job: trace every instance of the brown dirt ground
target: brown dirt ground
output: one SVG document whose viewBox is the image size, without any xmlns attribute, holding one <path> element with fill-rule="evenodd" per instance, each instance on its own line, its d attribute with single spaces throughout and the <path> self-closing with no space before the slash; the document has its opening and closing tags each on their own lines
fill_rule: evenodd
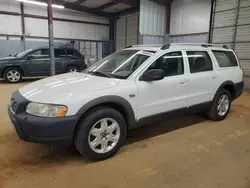
<svg viewBox="0 0 250 188">
<path fill-rule="evenodd" d="M 56 188 L 80 187 L 93 188 L 164 188 L 194 188 L 198 187 L 205 188 L 250 188 L 250 94 L 245 93 L 238 99 L 234 102 L 230 113 L 227 119 L 221 122 L 213 122 L 194 115 L 185 116 L 169 120 L 130 131 L 128 137 L 126 145 L 122 148 L 118 154 L 112 158 L 101 162 L 90 162 L 76 153 L 63 148 L 56 148 L 49 146 L 23 142 L 17 136 L 10 123 L 7 113 L 7 107 L 12 92 L 28 82 L 17 84 L 9 84 L 0 82 L 0 87 L 0 161 L 0 188 Z"/>
</svg>

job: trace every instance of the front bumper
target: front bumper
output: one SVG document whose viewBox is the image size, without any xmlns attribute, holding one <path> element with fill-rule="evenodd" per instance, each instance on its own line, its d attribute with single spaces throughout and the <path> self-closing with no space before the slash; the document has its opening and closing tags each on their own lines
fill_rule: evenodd
<svg viewBox="0 0 250 188">
<path fill-rule="evenodd" d="M 61 145 L 66 146 L 70 145 L 73 140 L 73 138 L 76 126 L 78 120 L 78 116 L 72 116 L 60 118 L 51 118 L 34 116 L 26 113 L 25 111 L 20 112 L 18 108 L 15 114 L 9 105 L 8 112 L 9 116 L 12 122 L 19 137 L 23 140 L 29 142 L 40 143 L 44 144 Z"/>
<path fill-rule="evenodd" d="M 0 67 L 0 78 L 4 78 L 4 67 Z"/>
</svg>

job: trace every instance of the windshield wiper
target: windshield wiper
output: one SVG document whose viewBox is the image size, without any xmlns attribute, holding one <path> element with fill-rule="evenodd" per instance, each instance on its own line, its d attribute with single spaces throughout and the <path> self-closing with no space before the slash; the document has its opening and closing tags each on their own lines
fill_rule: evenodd
<svg viewBox="0 0 250 188">
<path fill-rule="evenodd" d="M 94 75 L 106 77 L 111 78 L 113 78 L 113 76 L 109 74 L 97 71 L 93 72 L 95 71 L 90 71 L 86 72 L 89 74 L 93 74 Z"/>
</svg>

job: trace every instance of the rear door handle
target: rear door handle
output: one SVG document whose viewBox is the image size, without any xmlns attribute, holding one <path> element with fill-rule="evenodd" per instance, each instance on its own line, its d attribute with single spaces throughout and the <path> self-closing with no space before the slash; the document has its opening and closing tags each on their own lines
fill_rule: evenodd
<svg viewBox="0 0 250 188">
<path fill-rule="evenodd" d="M 181 81 L 180 84 L 185 84 L 187 82 L 185 81 Z"/>
<path fill-rule="evenodd" d="M 213 76 L 212 79 L 216 79 L 216 76 Z"/>
</svg>

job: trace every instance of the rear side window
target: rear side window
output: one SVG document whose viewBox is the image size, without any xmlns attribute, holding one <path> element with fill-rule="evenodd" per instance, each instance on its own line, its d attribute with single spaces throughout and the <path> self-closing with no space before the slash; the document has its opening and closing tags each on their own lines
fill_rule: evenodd
<svg viewBox="0 0 250 188">
<path fill-rule="evenodd" d="M 81 55 L 77 50 L 73 49 L 67 49 L 67 53 L 69 57 L 80 57 Z"/>
<path fill-rule="evenodd" d="M 212 61 L 207 51 L 188 51 L 186 52 L 188 57 L 190 70 L 191 73 L 197 73 L 201 72 L 212 71 L 213 69 Z"/>
<path fill-rule="evenodd" d="M 215 56 L 220 67 L 231 67 L 238 66 L 237 60 L 233 52 L 229 51 L 217 51 L 213 50 L 212 52 L 213 52 Z"/>
<path fill-rule="evenodd" d="M 63 49 L 55 49 L 54 53 L 55 51 L 55 58 L 65 57 L 66 55 L 65 50 Z"/>
</svg>

